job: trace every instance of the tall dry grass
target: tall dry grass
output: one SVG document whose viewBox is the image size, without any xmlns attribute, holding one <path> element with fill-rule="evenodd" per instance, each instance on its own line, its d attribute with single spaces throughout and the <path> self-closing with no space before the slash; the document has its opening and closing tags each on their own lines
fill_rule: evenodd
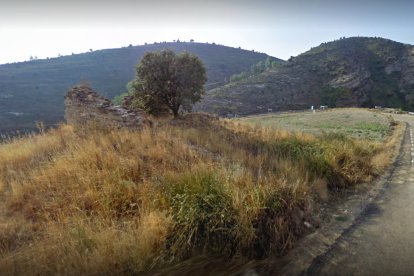
<svg viewBox="0 0 414 276">
<path fill-rule="evenodd" d="M 273 254 L 284 254 L 296 239 L 307 231 L 303 221 L 312 221 L 314 185 L 324 183 L 333 189 L 370 180 L 381 172 L 386 164 L 377 160 L 384 152 L 384 146 L 378 143 L 353 141 L 344 136 L 332 135 L 317 137 L 305 134 L 250 127 L 232 122 L 216 120 L 207 116 L 195 115 L 137 132 L 129 131 L 104 131 L 89 129 L 79 133 L 65 125 L 46 133 L 16 140 L 0 145 L 0 176 L 4 213 L 0 215 L 0 272 L 11 275 L 30 274 L 132 274 L 144 272 L 201 253 L 260 258 Z"/>
</svg>

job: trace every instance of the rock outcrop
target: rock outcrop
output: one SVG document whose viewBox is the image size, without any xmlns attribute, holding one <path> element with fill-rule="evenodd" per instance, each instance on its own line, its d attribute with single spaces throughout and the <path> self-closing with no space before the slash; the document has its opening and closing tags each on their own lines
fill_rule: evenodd
<svg viewBox="0 0 414 276">
<path fill-rule="evenodd" d="M 114 106 L 111 101 L 101 96 L 89 87 L 84 85 L 78 85 L 69 90 L 65 97 L 65 118 L 68 124 L 71 124 L 75 126 L 83 126 L 91 124 L 96 124 L 102 127 L 114 128 L 118 129 L 122 128 L 137 129 L 151 125 L 151 121 L 147 117 L 145 112 L 139 109 L 128 109 L 129 103 L 124 104 L 121 106 Z"/>
</svg>

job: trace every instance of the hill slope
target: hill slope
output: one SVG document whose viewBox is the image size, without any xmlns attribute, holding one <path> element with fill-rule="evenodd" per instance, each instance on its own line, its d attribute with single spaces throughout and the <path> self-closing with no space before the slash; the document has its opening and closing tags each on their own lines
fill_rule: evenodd
<svg viewBox="0 0 414 276">
<path fill-rule="evenodd" d="M 414 47 L 389 40 L 378 38 L 365 38 L 355 37 L 322 44 L 298 56 L 291 59 L 283 65 L 253 77 L 212 90 L 205 99 L 198 107 L 199 110 L 210 111 L 221 115 L 232 114 L 248 114 L 265 112 L 269 107 L 274 111 L 278 110 L 301 109 L 308 108 L 312 105 L 347 106 L 358 106 L 367 107 L 378 105 L 408 109 L 412 110 L 414 106 Z"/>
<path fill-rule="evenodd" d="M 194 43 L 182 43 L 163 43 L 115 49 L 109 49 L 45 60 L 38 60 L 14 64 L 0 65 L 0 131 L 23 129 L 34 126 L 34 121 L 42 121 L 48 124 L 53 124 L 62 120 L 64 111 L 63 96 L 69 88 L 86 79 L 94 88 L 105 96 L 110 98 L 125 91 L 126 83 L 135 76 L 135 66 L 144 53 L 150 51 L 156 51 L 169 48 L 179 52 L 186 50 L 195 54 L 201 58 L 206 65 L 208 77 L 207 89 L 224 84 L 224 80 L 232 75 L 249 69 L 251 65 L 266 59 L 267 55 L 239 49 L 212 44 Z"/>
<path fill-rule="evenodd" d="M 247 262 L 271 256 L 273 261 L 292 247 L 297 239 L 320 221 L 319 197 L 323 196 L 328 203 L 339 196 L 335 193 L 329 198 L 329 189 L 344 188 L 368 181 L 383 171 L 398 143 L 380 143 L 367 140 L 354 140 L 342 135 L 324 135 L 320 136 L 247 126 L 242 123 L 223 120 L 199 114 L 192 114 L 170 122 L 164 121 L 139 131 L 78 128 L 67 125 L 36 135 L 20 139 L 14 139 L 0 145 L 0 275 L 186 275 L 209 269 L 199 275 L 234 274 L 234 265 L 231 273 L 210 273 L 215 264 L 210 261 L 201 270 L 195 269 L 188 273 L 154 272 L 148 270 L 165 266 L 193 257 L 225 257 L 226 264 L 232 260 Z M 188 269 L 198 265 L 191 259 L 184 263 Z M 394 141 L 401 141 L 395 135 Z"/>
</svg>

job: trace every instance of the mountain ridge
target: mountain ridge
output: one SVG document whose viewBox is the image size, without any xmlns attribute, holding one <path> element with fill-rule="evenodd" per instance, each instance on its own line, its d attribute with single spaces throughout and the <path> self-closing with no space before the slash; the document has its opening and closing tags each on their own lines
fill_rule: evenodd
<svg viewBox="0 0 414 276">
<path fill-rule="evenodd" d="M 324 43 L 290 59 L 287 63 L 252 77 L 214 89 L 205 97 L 204 101 L 197 106 L 197 110 L 212 112 L 226 116 L 243 115 L 266 112 L 267 110 L 278 111 L 293 109 L 305 109 L 313 105 L 325 105 L 341 107 L 351 106 L 360 107 L 372 107 L 376 105 L 394 107 L 410 110 L 414 109 L 414 46 L 382 38 L 352 37 Z"/>
</svg>

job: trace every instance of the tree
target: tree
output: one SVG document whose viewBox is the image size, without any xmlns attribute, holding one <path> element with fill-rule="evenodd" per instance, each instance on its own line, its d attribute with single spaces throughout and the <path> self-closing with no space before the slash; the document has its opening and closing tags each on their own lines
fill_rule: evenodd
<svg viewBox="0 0 414 276">
<path fill-rule="evenodd" d="M 265 61 L 265 68 L 268 69 L 272 68 L 272 61 L 270 57 L 267 57 Z"/>
<path fill-rule="evenodd" d="M 258 63 L 251 66 L 251 73 L 255 75 L 255 74 L 259 74 L 265 71 L 265 63 L 262 61 L 258 62 Z"/>
<path fill-rule="evenodd" d="M 204 93 L 204 85 L 207 80 L 205 67 L 200 59 L 196 56 L 187 52 L 176 54 L 171 50 L 164 50 L 159 52 L 150 52 L 144 55 L 137 67 L 137 74 L 132 83 L 134 97 L 139 105 L 150 113 L 155 114 L 160 113 L 167 108 L 177 117 L 180 107 L 187 111 L 191 111 L 192 106 L 195 102 L 199 101 Z"/>
</svg>

